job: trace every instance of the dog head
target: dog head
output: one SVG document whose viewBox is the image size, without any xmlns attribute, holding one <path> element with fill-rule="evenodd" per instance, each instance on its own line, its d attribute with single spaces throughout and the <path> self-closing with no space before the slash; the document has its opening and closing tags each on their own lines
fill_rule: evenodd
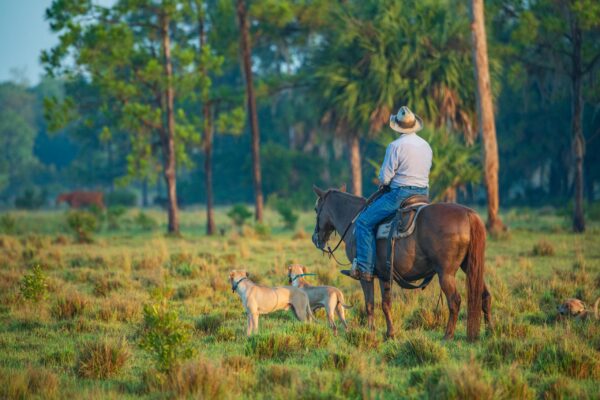
<svg viewBox="0 0 600 400">
<path fill-rule="evenodd" d="M 235 293 L 235 291 L 239 282 L 245 279 L 249 278 L 249 273 L 245 270 L 231 270 L 229 274 L 229 278 L 232 289 Z"/>
<path fill-rule="evenodd" d="M 568 299 L 562 304 L 558 307 L 558 311 L 561 315 L 566 316 L 577 316 L 585 311 L 585 304 L 581 300 L 573 298 Z"/>
<path fill-rule="evenodd" d="M 292 264 L 288 266 L 288 276 L 289 284 L 291 285 L 297 276 L 302 275 L 300 274 L 305 274 L 307 271 L 305 266 L 298 264 Z"/>
</svg>

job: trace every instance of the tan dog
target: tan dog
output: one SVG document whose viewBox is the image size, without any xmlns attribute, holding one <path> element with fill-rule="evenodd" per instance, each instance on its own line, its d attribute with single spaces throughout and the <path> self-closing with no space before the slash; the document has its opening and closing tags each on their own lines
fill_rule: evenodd
<svg viewBox="0 0 600 400">
<path fill-rule="evenodd" d="M 291 286 L 275 287 L 269 287 L 258 285 L 253 282 L 249 279 L 249 274 L 244 270 L 234 270 L 230 272 L 229 277 L 233 292 L 237 292 L 242 300 L 244 308 L 246 309 L 248 322 L 247 335 L 258 332 L 258 322 L 259 314 L 267 314 L 275 311 L 292 309 L 297 319 L 304 322 L 312 320 L 313 316 L 310 306 L 308 296 L 300 289 Z"/>
<path fill-rule="evenodd" d="M 558 307 L 558 312 L 563 316 L 569 316 L 574 317 L 580 319 L 585 319 L 594 315 L 595 319 L 599 319 L 598 308 L 600 302 L 600 298 L 595 301 L 593 313 L 592 315 L 592 310 L 586 309 L 586 305 L 581 300 L 574 298 L 570 298 Z"/>
<path fill-rule="evenodd" d="M 306 267 L 301 265 L 289 265 L 288 272 L 289 283 L 295 287 L 303 289 L 308 296 L 310 302 L 310 306 L 313 311 L 322 307 L 325 308 L 329 324 L 336 335 L 337 333 L 337 327 L 334 320 L 334 311 L 336 311 L 338 316 L 346 330 L 348 329 L 345 317 L 344 308 L 351 308 L 344 304 L 344 296 L 340 290 L 331 286 L 311 286 L 304 278 L 307 274 Z"/>
</svg>

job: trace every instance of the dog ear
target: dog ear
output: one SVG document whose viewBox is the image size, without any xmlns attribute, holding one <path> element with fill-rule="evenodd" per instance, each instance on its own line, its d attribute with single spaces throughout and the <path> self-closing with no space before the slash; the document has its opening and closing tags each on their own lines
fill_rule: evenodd
<svg viewBox="0 0 600 400">
<path fill-rule="evenodd" d="M 288 265 L 288 272 L 291 272 L 292 266 L 293 265 Z"/>
<path fill-rule="evenodd" d="M 342 184 L 338 191 L 345 192 L 347 191 L 347 186 L 346 183 Z"/>
<path fill-rule="evenodd" d="M 313 190 L 318 197 L 322 198 L 326 192 L 315 185 L 313 185 Z"/>
<path fill-rule="evenodd" d="M 232 271 L 230 271 L 229 276 L 230 279 L 232 279 L 234 275 L 234 272 Z"/>
<path fill-rule="evenodd" d="M 302 266 L 302 270 L 304 274 L 305 273 L 307 272 L 306 267 L 307 266 Z"/>
<path fill-rule="evenodd" d="M 249 274 L 250 273 L 246 272 L 246 277 L 249 278 Z"/>
</svg>

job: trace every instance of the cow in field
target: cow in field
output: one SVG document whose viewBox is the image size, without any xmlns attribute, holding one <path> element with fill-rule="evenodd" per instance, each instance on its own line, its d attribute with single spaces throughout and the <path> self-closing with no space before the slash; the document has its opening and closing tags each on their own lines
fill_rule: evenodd
<svg viewBox="0 0 600 400">
<path fill-rule="evenodd" d="M 58 205 L 64 202 L 68 203 L 70 207 L 76 209 L 84 207 L 95 206 L 99 207 L 101 209 L 105 209 L 104 200 L 103 201 L 104 194 L 101 192 L 95 192 L 76 191 L 68 193 L 60 193 L 56 200 L 56 204 Z"/>
</svg>

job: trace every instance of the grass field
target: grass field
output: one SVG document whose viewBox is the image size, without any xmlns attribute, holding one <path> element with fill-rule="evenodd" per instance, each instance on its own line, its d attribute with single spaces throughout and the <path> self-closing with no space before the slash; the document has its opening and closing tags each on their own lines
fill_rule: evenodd
<svg viewBox="0 0 600 400">
<path fill-rule="evenodd" d="M 397 339 L 384 342 L 385 323 L 377 302 L 375 333 L 366 330 L 360 284 L 340 275 L 334 262 L 322 256 L 309 241 L 315 213 L 302 213 L 297 232 L 285 231 L 277 216 L 269 211 L 266 222 L 272 232 L 260 235 L 247 227 L 242 235 L 231 229 L 224 210 L 218 210 L 217 225 L 229 228 L 223 237 L 204 237 L 204 215 L 201 210 L 181 212 L 182 238 L 165 237 L 164 226 L 144 230 L 133 223 L 138 211 L 130 210 L 113 231 L 105 227 L 93 235 L 93 244 L 76 244 L 66 225 L 64 212 L 13 212 L 15 233 L 0 235 L 0 398 L 288 398 L 479 398 L 600 398 L 600 321 L 559 320 L 555 307 L 564 299 L 576 296 L 591 305 L 600 294 L 600 224 L 591 222 L 586 235 L 575 235 L 568 232 L 568 220 L 551 211 L 509 210 L 503 217 L 512 228 L 509 237 L 487 241 L 486 278 L 492 292 L 495 329 L 473 344 L 466 342 L 465 325 L 466 295 L 462 271 L 458 275 L 463 302 L 455 341 L 441 341 L 447 316 L 446 303 L 438 304 L 440 290 L 436 280 L 423 291 L 406 291 L 394 286 L 393 316 L 397 329 Z M 288 311 L 261 317 L 260 333 L 248 340 L 245 335 L 245 318 L 239 297 L 231 292 L 227 279 L 230 268 L 246 268 L 257 282 L 272 285 L 285 285 L 288 263 L 302 263 L 319 276 L 307 278 L 312 282 L 339 286 L 353 308 L 346 311 L 350 329 L 334 338 L 322 310 L 316 313 L 318 322 L 306 326 L 296 321 Z M 151 348 L 158 348 L 173 362 L 162 368 Z M 148 212 L 156 221 L 165 218 L 159 210 Z"/>
</svg>

